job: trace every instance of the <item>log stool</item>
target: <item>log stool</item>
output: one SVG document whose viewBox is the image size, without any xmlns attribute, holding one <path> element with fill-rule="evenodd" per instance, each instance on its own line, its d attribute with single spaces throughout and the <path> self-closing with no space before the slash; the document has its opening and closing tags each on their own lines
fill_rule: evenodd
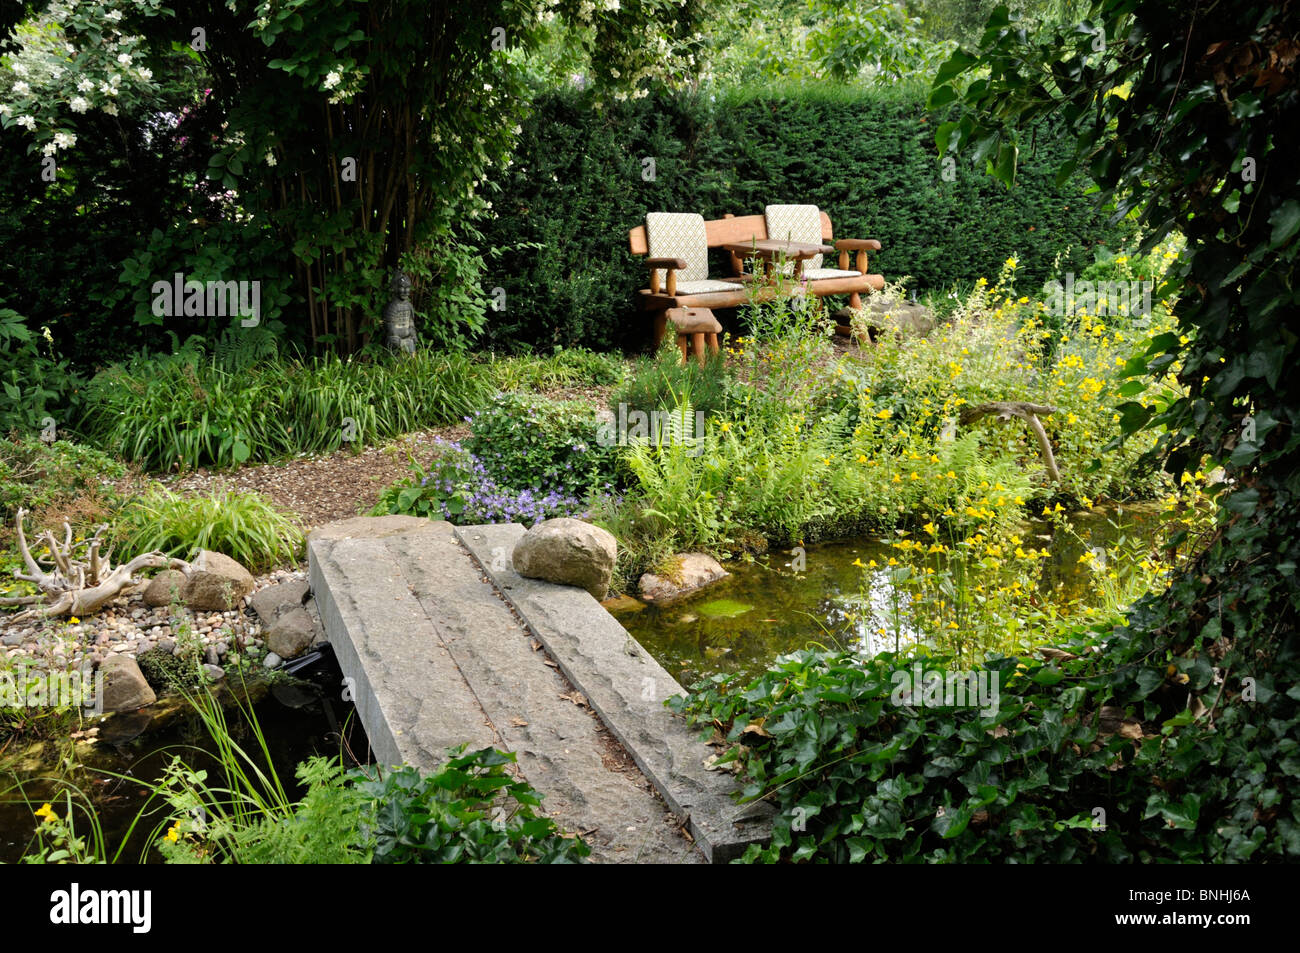
<svg viewBox="0 0 1300 953">
<path fill-rule="evenodd" d="M 704 365 L 706 360 L 705 351 L 706 340 L 710 352 L 716 355 L 719 351 L 718 335 L 723 329 L 709 308 L 674 308 L 666 310 L 666 318 L 672 322 L 677 331 L 677 343 L 682 355 L 682 364 L 686 363 L 688 355 L 688 342 L 700 366 Z"/>
</svg>

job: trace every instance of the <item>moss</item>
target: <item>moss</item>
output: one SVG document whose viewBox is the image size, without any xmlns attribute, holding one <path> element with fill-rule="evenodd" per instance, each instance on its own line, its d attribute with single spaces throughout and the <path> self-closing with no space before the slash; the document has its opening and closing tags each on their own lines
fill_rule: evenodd
<svg viewBox="0 0 1300 953">
<path fill-rule="evenodd" d="M 199 668 L 193 662 L 174 655 L 170 652 L 162 649 L 154 648 L 139 654 L 136 660 L 147 682 L 157 692 L 175 688 L 190 688 L 198 685 L 200 680 Z"/>
</svg>

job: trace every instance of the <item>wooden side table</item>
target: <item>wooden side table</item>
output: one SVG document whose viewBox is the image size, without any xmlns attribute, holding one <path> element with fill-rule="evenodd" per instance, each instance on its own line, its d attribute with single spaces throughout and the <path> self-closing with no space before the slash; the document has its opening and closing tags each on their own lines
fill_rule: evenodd
<svg viewBox="0 0 1300 953">
<path fill-rule="evenodd" d="M 682 355 L 682 363 L 685 364 L 688 358 L 688 348 L 693 351 L 700 366 L 704 366 L 706 359 L 705 350 L 706 342 L 710 352 L 716 355 L 719 351 L 718 335 L 722 332 L 722 327 L 709 308 L 672 308 L 665 312 L 667 320 L 672 322 L 677 331 L 677 343 Z"/>
</svg>

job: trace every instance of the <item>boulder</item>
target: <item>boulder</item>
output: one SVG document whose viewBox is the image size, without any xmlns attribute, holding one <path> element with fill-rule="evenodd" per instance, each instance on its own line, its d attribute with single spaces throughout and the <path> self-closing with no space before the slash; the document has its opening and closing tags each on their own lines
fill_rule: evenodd
<svg viewBox="0 0 1300 953">
<path fill-rule="evenodd" d="M 258 591 L 251 597 L 250 605 L 265 627 L 269 626 L 284 613 L 301 607 L 311 592 L 307 580 L 291 580 L 286 582 L 266 587 Z"/>
<path fill-rule="evenodd" d="M 639 579 L 639 587 L 642 597 L 648 601 L 662 604 L 679 599 L 729 575 L 715 559 L 703 553 L 686 553 L 673 556 L 671 569 L 661 574 L 646 573 Z"/>
<path fill-rule="evenodd" d="M 217 552 L 202 550 L 191 563 L 191 569 L 184 592 L 184 601 L 191 609 L 224 611 L 232 609 L 239 605 L 240 601 L 253 590 L 255 584 L 251 573 L 234 559 Z"/>
<path fill-rule="evenodd" d="M 308 612 L 300 606 L 288 610 L 279 615 L 276 620 L 263 634 L 268 649 L 283 659 L 292 659 L 306 651 L 312 644 L 316 635 L 316 628 L 313 620 Z"/>
<path fill-rule="evenodd" d="M 616 538 L 606 530 L 580 520 L 571 518 L 556 518 L 540 522 L 527 531 L 519 540 L 512 554 L 513 568 L 522 576 L 585 588 L 597 600 L 603 600 L 607 594 L 617 554 Z"/>
<path fill-rule="evenodd" d="M 147 606 L 158 607 L 170 605 L 174 599 L 181 599 L 186 588 L 186 577 L 183 572 L 173 569 L 167 569 L 155 575 L 143 591 L 143 600 Z"/>
<path fill-rule="evenodd" d="M 157 700 L 155 692 L 148 683 L 135 659 L 122 654 L 113 654 L 105 658 L 98 669 L 102 677 L 102 707 L 105 712 L 133 711 L 152 704 Z"/>
</svg>

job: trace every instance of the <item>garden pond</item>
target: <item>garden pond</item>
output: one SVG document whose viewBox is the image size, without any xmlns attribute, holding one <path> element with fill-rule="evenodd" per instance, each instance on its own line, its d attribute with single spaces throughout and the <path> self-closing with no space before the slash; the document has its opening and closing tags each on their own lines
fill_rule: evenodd
<svg viewBox="0 0 1300 953">
<path fill-rule="evenodd" d="M 33 810 L 48 801 L 61 816 L 66 813 L 65 791 L 74 785 L 94 804 L 110 855 L 127 836 L 122 862 L 162 862 L 161 854 L 155 849 L 140 857 L 150 832 L 169 815 L 169 806 L 131 778 L 155 782 L 175 755 L 196 770 L 207 770 L 211 781 L 220 777 L 214 756 L 215 744 L 198 715 L 180 695 L 165 692 L 157 703 L 139 711 L 86 717 L 72 737 L 27 741 L 18 735 L 0 750 L 0 863 L 17 863 L 35 845 Z M 369 756 L 368 743 L 351 701 L 342 697 L 342 674 L 328 648 L 313 662 L 294 674 L 275 673 L 234 689 L 220 682 L 213 695 L 229 702 L 232 689 L 250 702 L 272 763 L 289 797 L 295 800 L 306 794 L 294 775 L 296 766 L 314 755 L 337 755 L 342 749 L 346 763 Z M 257 737 L 235 705 L 225 704 L 225 717 L 234 743 L 257 758 Z M 85 804 L 74 790 L 73 805 Z"/>
<path fill-rule="evenodd" d="M 623 600 L 615 613 L 622 624 L 684 687 L 712 674 L 737 674 L 756 678 L 778 655 L 804 648 L 898 650 L 923 637 L 909 611 L 911 595 L 892 584 L 886 565 L 900 553 L 884 540 L 868 537 L 804 547 L 804 551 L 775 551 L 725 564 L 730 576 L 681 601 L 660 606 Z M 1093 511 L 1071 515 L 1074 533 L 1056 531 L 1050 522 L 1035 523 L 1025 528 L 1026 547 L 1048 550 L 1038 567 L 1037 601 L 1063 609 L 1088 593 L 1092 568 L 1079 560 L 1087 550 L 1102 551 L 1120 541 L 1134 538 L 1149 545 L 1162 531 L 1155 504 L 1097 507 Z"/>
</svg>

